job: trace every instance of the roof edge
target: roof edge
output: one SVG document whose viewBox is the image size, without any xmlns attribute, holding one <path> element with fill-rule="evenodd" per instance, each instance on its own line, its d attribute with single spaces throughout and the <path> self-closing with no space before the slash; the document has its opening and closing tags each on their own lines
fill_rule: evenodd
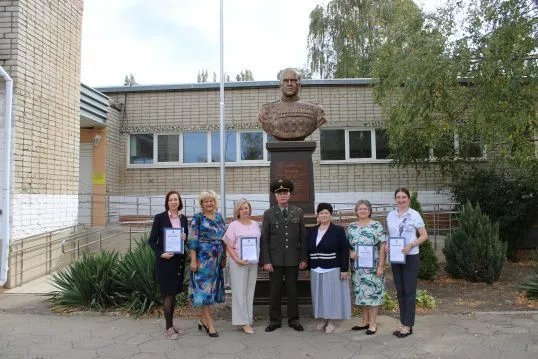
<svg viewBox="0 0 538 359">
<path fill-rule="evenodd" d="M 142 92 L 177 91 L 213 90 L 217 90 L 221 87 L 219 82 L 204 83 L 178 84 L 156 85 L 113 86 L 109 87 L 96 87 L 95 89 L 103 93 L 119 93 Z M 370 78 L 354 78 L 352 79 L 322 79 L 310 80 L 306 79 L 301 81 L 302 87 L 317 86 L 368 86 L 374 84 L 374 79 Z M 239 89 L 262 88 L 279 87 L 279 81 L 246 81 L 242 82 L 226 82 L 224 85 L 225 89 Z"/>
</svg>

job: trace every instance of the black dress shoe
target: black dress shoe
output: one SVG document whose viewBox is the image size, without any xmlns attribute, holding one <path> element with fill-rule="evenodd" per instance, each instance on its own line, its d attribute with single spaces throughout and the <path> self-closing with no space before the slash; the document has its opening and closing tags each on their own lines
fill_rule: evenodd
<svg viewBox="0 0 538 359">
<path fill-rule="evenodd" d="M 298 323 L 292 323 L 288 325 L 296 331 L 303 331 L 304 329 L 302 325 Z"/>
<path fill-rule="evenodd" d="M 281 325 L 279 324 L 270 324 L 265 328 L 265 332 L 271 332 L 279 328 L 281 328 Z"/>
<path fill-rule="evenodd" d="M 369 325 L 364 325 L 366 326 L 353 326 L 351 329 L 354 331 L 364 330 L 369 328 Z"/>
<path fill-rule="evenodd" d="M 366 329 L 366 334 L 368 335 L 372 335 L 376 333 L 376 330 L 372 331 L 368 329 L 367 331 Z"/>
</svg>

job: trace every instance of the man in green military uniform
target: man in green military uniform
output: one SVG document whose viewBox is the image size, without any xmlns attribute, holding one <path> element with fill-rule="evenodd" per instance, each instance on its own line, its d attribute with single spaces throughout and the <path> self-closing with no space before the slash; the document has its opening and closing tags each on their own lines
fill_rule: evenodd
<svg viewBox="0 0 538 359">
<path fill-rule="evenodd" d="M 302 209 L 288 204 L 294 187 L 291 181 L 284 179 L 278 179 L 271 183 L 270 189 L 276 196 L 276 205 L 265 211 L 262 224 L 261 235 L 261 261 L 264 270 L 269 271 L 270 281 L 270 322 L 264 331 L 269 332 L 281 327 L 282 318 L 281 313 L 281 289 L 284 282 L 287 290 L 287 303 L 288 325 L 297 331 L 303 331 L 303 327 L 299 322 L 297 284 L 299 270 L 307 268 L 307 236 Z"/>
</svg>

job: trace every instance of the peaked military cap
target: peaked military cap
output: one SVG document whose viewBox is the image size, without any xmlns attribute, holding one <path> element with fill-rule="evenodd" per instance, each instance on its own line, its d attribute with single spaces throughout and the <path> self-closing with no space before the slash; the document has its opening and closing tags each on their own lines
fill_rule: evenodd
<svg viewBox="0 0 538 359">
<path fill-rule="evenodd" d="M 273 193 L 281 192 L 284 191 L 293 192 L 294 186 L 292 182 L 286 179 L 280 178 L 271 183 L 270 187 L 270 191 Z"/>
</svg>

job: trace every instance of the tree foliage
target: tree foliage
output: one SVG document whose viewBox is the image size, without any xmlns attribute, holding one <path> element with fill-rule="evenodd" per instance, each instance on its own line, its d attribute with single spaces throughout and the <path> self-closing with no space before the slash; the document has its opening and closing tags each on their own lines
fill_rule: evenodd
<svg viewBox="0 0 538 359">
<path fill-rule="evenodd" d="M 482 213 L 479 205 L 474 206 L 468 202 L 460 211 L 458 217 L 459 227 L 446 238 L 445 245 L 443 251 L 446 261 L 445 268 L 448 273 L 455 278 L 467 279 L 473 281 L 492 283 L 498 280 L 502 271 L 506 257 L 507 244 L 499 239 L 499 231 L 498 224 L 492 224 L 488 216 Z"/>
<path fill-rule="evenodd" d="M 138 85 L 138 84 L 135 79 L 132 73 L 128 74 L 130 75 L 125 75 L 124 84 L 122 85 L 127 86 L 131 86 Z"/>
<path fill-rule="evenodd" d="M 420 12 L 412 0 L 331 0 L 324 9 L 320 4 L 310 13 L 310 20 L 308 42 L 310 69 L 322 78 L 337 78 L 370 77 L 371 75 L 374 48 L 382 42 L 384 29 L 392 20 L 394 13 L 404 14 Z"/>
<path fill-rule="evenodd" d="M 236 75 L 236 81 L 240 82 L 241 81 L 254 81 L 254 78 L 251 70 L 245 69 L 246 70 L 241 70 L 241 72 L 240 73 Z"/>
<path fill-rule="evenodd" d="M 228 73 L 224 73 L 224 82 L 231 82 L 232 77 L 237 81 L 253 81 L 254 79 L 253 75 L 251 70 L 245 69 L 246 70 L 241 70 L 241 72 L 235 76 L 232 76 Z M 208 70 L 203 69 L 198 71 L 197 78 L 197 83 L 202 83 L 209 82 L 209 74 Z M 217 75 L 215 71 L 212 71 L 212 81 L 217 83 Z"/>
<path fill-rule="evenodd" d="M 533 137 L 537 129 L 536 117 L 538 108 L 537 74 L 538 12 L 536 0 L 479 0 L 463 7 L 459 4 L 439 10 L 435 13 L 403 18 L 397 17 L 385 29 L 384 42 L 374 50 L 373 76 L 378 80 L 374 87 L 375 100 L 381 105 L 390 140 L 391 158 L 399 165 L 415 164 L 428 165 L 432 154 L 443 169 L 454 169 L 455 165 L 480 155 L 484 148 L 498 159 L 520 164 L 536 161 Z"/>
</svg>

